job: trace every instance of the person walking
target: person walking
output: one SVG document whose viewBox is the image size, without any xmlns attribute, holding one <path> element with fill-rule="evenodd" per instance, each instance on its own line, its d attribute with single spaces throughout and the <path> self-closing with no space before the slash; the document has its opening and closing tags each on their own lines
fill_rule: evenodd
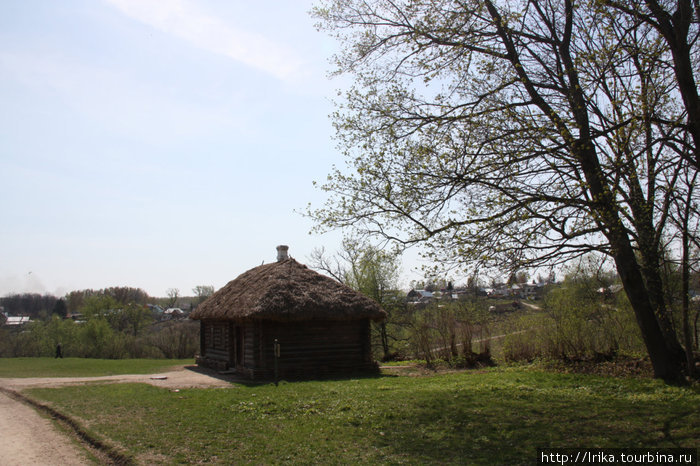
<svg viewBox="0 0 700 466">
<path fill-rule="evenodd" d="M 56 347 L 56 351 L 55 358 L 63 358 L 62 349 L 61 343 L 59 342 Z"/>
</svg>

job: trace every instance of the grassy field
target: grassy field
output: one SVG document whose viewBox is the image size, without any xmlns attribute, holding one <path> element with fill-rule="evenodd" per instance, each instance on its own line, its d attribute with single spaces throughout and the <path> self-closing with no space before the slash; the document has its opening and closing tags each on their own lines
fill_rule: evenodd
<svg viewBox="0 0 700 466">
<path fill-rule="evenodd" d="M 89 385 L 55 389 L 33 389 L 26 393 L 79 420 L 90 432 L 117 445 L 141 463 L 154 464 L 207 462 L 218 463 L 298 463 L 349 464 L 354 463 L 535 464 L 537 447 L 700 447 L 699 387 L 672 387 L 651 379 L 617 378 L 547 372 L 523 366 L 412 377 L 386 375 L 374 378 L 256 385 L 232 385 L 230 389 L 194 389 L 171 391 L 141 384 Z"/>
<path fill-rule="evenodd" d="M 0 377 L 79 377 L 102 376 L 124 374 L 145 374 L 162 372 L 173 366 L 194 363 L 192 359 L 179 360 L 157 359 L 118 359 L 114 360 L 100 359 L 70 358 L 59 359 L 49 358 L 0 358 Z"/>
</svg>

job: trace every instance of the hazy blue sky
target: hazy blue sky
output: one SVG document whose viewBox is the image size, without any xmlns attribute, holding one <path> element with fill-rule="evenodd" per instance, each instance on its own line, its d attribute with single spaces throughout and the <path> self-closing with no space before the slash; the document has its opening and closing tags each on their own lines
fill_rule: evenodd
<svg viewBox="0 0 700 466">
<path fill-rule="evenodd" d="M 195 285 L 221 286 L 249 268 L 275 259 L 275 245 L 288 243 L 291 255 L 304 262 L 316 244 L 336 249 L 341 235 L 308 236 L 311 223 L 293 210 L 303 211 L 308 202 L 322 203 L 324 195 L 312 187 L 312 180 L 324 180 L 332 165 L 343 163 L 331 139 L 333 132 L 328 116 L 336 89 L 344 83 L 326 78 L 335 42 L 313 28 L 312 1 L 166 0 L 15 0 L 0 3 L 0 294 L 29 291 L 61 294 L 73 289 L 127 286 L 141 287 L 154 296 L 163 296 L 173 286 L 187 296 Z"/>
</svg>

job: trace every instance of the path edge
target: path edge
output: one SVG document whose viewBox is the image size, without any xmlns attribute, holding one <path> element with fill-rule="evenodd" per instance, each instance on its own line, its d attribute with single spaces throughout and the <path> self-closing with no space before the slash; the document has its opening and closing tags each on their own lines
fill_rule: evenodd
<svg viewBox="0 0 700 466">
<path fill-rule="evenodd" d="M 137 465 L 133 458 L 127 454 L 119 451 L 113 446 L 97 438 L 86 430 L 75 420 L 69 416 L 58 411 L 50 406 L 33 399 L 16 391 L 4 387 L 0 387 L 0 391 L 13 399 L 28 405 L 45 413 L 55 420 L 61 423 L 77 435 L 80 440 L 84 442 L 90 447 L 95 449 L 105 456 L 116 465 L 123 466 Z"/>
</svg>

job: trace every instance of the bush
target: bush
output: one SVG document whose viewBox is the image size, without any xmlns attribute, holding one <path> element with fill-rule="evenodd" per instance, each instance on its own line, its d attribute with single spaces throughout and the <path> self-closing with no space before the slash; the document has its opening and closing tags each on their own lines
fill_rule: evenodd
<svg viewBox="0 0 700 466">
<path fill-rule="evenodd" d="M 473 303 L 449 303 L 430 306 L 414 313 L 410 333 L 410 341 L 415 355 L 419 358 L 425 360 L 428 366 L 432 366 L 436 359 L 440 359 L 448 363 L 471 367 L 483 361 L 490 360 L 490 339 L 489 328 L 483 309 Z"/>
<path fill-rule="evenodd" d="M 503 341 L 503 354 L 506 361 L 531 361 L 537 358 L 552 358 L 564 360 L 605 360 L 613 358 L 619 353 L 630 354 L 645 354 L 643 343 L 631 309 L 624 293 L 605 301 L 602 295 L 590 291 L 590 283 L 567 281 L 562 286 L 552 289 L 545 297 L 543 303 L 544 313 L 533 316 L 526 316 L 513 322 L 513 326 Z"/>
<path fill-rule="evenodd" d="M 181 359 L 193 357 L 199 348 L 199 323 L 192 321 L 175 321 L 173 322 L 164 322 L 153 326 L 153 331 L 149 336 L 148 340 L 150 345 L 160 351 L 162 357 L 173 359 Z"/>
<path fill-rule="evenodd" d="M 127 326 L 123 331 L 115 330 L 105 317 L 95 317 L 83 322 L 79 322 L 54 316 L 49 320 L 32 322 L 22 329 L 0 329 L 0 357 L 51 357 L 55 355 L 56 345 L 60 342 L 64 357 L 76 357 L 110 359 L 139 358 L 173 358 L 180 359 L 193 357 L 199 346 L 199 327 L 196 322 L 182 321 L 154 324 L 140 330 L 138 335 L 133 334 L 133 326 Z"/>
</svg>

